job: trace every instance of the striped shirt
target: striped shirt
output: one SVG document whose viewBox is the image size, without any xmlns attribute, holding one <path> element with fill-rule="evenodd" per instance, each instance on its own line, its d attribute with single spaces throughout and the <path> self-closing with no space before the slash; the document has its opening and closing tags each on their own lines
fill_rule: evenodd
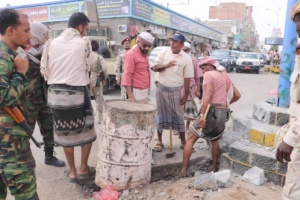
<svg viewBox="0 0 300 200">
<path fill-rule="evenodd" d="M 223 105 L 227 105 L 227 89 L 226 80 L 225 76 L 220 72 L 215 70 L 213 71 L 209 71 L 204 73 L 203 86 L 203 96 L 204 98 L 207 94 L 207 92 L 205 88 L 206 85 L 211 83 L 213 88 L 213 91 L 210 104 L 214 104 Z M 202 100 L 204 99 L 203 97 Z"/>
</svg>

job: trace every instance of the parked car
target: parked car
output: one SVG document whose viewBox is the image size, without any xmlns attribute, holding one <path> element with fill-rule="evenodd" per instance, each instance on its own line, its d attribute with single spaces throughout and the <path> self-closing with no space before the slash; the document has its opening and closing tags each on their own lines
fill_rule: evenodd
<svg viewBox="0 0 300 200">
<path fill-rule="evenodd" d="M 258 74 L 259 74 L 260 67 L 261 63 L 260 62 L 259 55 L 258 53 L 246 52 L 241 52 L 236 62 L 236 72 L 238 73 L 242 71 L 252 71 Z"/>
<path fill-rule="evenodd" d="M 161 50 L 171 48 L 168 46 L 158 46 L 160 47 L 156 47 L 153 49 L 152 50 L 150 53 L 149 58 L 149 65 L 151 70 L 153 70 L 153 64 L 155 60 L 157 55 Z"/>
<path fill-rule="evenodd" d="M 219 50 L 214 50 L 210 55 L 210 57 L 215 58 L 221 65 L 225 67 L 227 72 L 232 71 L 234 67 L 233 64 L 233 55 L 232 57 L 231 52 L 230 50 L 222 49 L 217 49 Z"/>
<path fill-rule="evenodd" d="M 231 54 L 233 57 L 233 65 L 235 68 L 236 64 L 236 60 L 238 59 L 239 55 L 241 52 L 242 51 L 233 50 L 232 49 Z"/>
<path fill-rule="evenodd" d="M 259 53 L 260 65 L 262 68 L 263 68 L 266 63 L 266 55 L 262 53 Z"/>
</svg>

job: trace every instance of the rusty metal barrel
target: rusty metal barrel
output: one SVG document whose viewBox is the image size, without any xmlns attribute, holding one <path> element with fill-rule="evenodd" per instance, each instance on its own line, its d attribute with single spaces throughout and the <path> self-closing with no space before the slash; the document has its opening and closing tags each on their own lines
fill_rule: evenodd
<svg viewBox="0 0 300 200">
<path fill-rule="evenodd" d="M 95 183 L 102 188 L 107 185 L 117 190 L 132 189 L 150 183 L 151 177 L 151 170 L 152 148 L 151 143 L 153 135 L 156 131 L 155 122 L 155 116 L 156 110 L 155 105 L 138 103 L 121 100 L 108 100 L 110 101 L 105 101 L 103 109 L 103 117 L 100 130 L 99 141 L 99 152 L 97 158 L 97 162 Z"/>
</svg>

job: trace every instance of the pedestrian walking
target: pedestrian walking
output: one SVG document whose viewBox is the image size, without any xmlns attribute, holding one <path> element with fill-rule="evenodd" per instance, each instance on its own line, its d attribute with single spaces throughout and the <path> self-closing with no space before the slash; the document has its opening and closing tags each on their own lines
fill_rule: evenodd
<svg viewBox="0 0 300 200">
<path fill-rule="evenodd" d="M 94 127 L 94 120 L 89 91 L 88 86 L 89 82 L 88 75 L 90 69 L 88 60 L 91 52 L 90 46 L 90 40 L 81 38 L 87 33 L 89 20 L 86 15 L 80 12 L 76 12 L 71 15 L 68 24 L 68 28 L 62 32 L 60 36 L 46 43 L 41 62 L 41 72 L 45 79 L 49 85 L 48 94 L 48 105 L 50 106 L 54 122 L 55 142 L 63 146 L 69 167 L 67 174 L 70 182 L 75 182 L 79 179 L 84 179 L 93 176 L 95 171 L 87 165 L 92 144 L 96 139 L 96 133 Z M 81 146 L 81 161 L 79 171 L 76 170 L 74 156 L 74 146 Z"/>
<path fill-rule="evenodd" d="M 125 87 L 121 85 L 122 80 L 122 76 L 124 69 L 124 59 L 126 54 L 129 49 L 130 51 L 130 39 L 128 38 L 124 38 L 121 43 L 124 49 L 120 52 L 116 59 L 115 67 L 116 79 L 118 85 L 120 85 L 121 89 L 121 99 L 127 99 L 126 89 Z"/>
<path fill-rule="evenodd" d="M 141 32 L 137 37 L 137 45 L 131 49 L 126 53 L 124 64 L 124 71 L 123 75 L 122 84 L 126 89 L 129 101 L 136 102 L 147 103 L 149 102 L 150 88 L 150 70 L 148 56 L 149 51 L 153 42 L 155 38 L 151 34 L 147 32 Z"/>
<path fill-rule="evenodd" d="M 299 177 L 300 169 L 300 56 L 296 54 L 296 61 L 294 66 L 294 70 L 290 78 L 291 83 L 290 90 L 290 104 L 288 112 L 290 116 L 290 127 L 287 131 L 281 143 L 277 149 L 276 156 L 277 160 L 282 164 L 285 159 L 288 163 L 288 169 L 286 175 L 285 183 L 282 194 L 282 200 L 296 200 L 300 199 L 300 175 Z M 298 1 L 291 9 L 291 19 L 295 22 L 297 30 L 298 36 L 300 38 L 299 28 L 300 26 L 300 2 Z"/>
<path fill-rule="evenodd" d="M 0 186 L 0 199 L 6 199 L 7 193 L 7 187 L 10 191 L 10 192 L 17 200 L 26 199 L 38 200 L 39 198 L 36 191 L 35 161 L 30 147 L 29 138 L 25 130 L 18 124 L 14 120 L 3 108 L 17 106 L 22 110 L 24 115 L 27 115 L 25 88 L 29 85 L 29 81 L 25 75 L 28 69 L 29 64 L 27 60 L 16 55 L 17 48 L 21 46 L 25 46 L 30 42 L 31 34 L 29 21 L 25 15 L 13 9 L 2 9 L 0 12 L 0 32 L 1 36 L 0 41 L 0 128 Z"/>
<path fill-rule="evenodd" d="M 100 124 L 102 120 L 103 102 L 104 104 L 103 91 L 103 86 L 105 85 L 106 81 L 105 82 L 107 75 L 107 68 L 105 60 L 101 55 L 97 53 L 98 49 L 99 49 L 99 45 L 97 41 L 93 40 L 94 41 L 91 41 L 92 52 L 91 52 L 89 57 L 90 67 L 90 84 L 89 84 L 97 105 L 97 110 L 96 119 L 98 124 Z"/>
<path fill-rule="evenodd" d="M 32 36 L 29 46 L 28 44 L 25 49 L 19 47 L 18 52 L 24 54 L 29 61 L 29 67 L 26 76 L 30 81 L 29 85 L 26 89 L 28 112 L 28 119 L 30 125 L 33 131 L 37 122 L 41 133 L 43 137 L 44 145 L 45 156 L 44 163 L 50 165 L 61 167 L 65 166 L 65 162 L 58 159 L 54 156 L 54 140 L 53 121 L 51 111 L 47 104 L 47 91 L 48 87 L 46 82 L 41 75 L 40 70 L 40 63 L 41 57 L 44 47 L 44 45 L 48 38 L 48 28 L 44 25 L 42 23 L 33 21 L 30 25 Z"/>
<path fill-rule="evenodd" d="M 154 148 L 154 151 L 161 152 L 163 148 L 162 135 L 162 130 L 172 128 L 172 130 L 178 131 L 180 135 L 181 143 L 182 150 L 186 142 L 185 136 L 184 113 L 184 106 L 186 102 L 189 95 L 190 78 L 194 78 L 194 73 L 192 61 L 190 56 L 182 50 L 183 46 L 184 46 L 185 38 L 183 34 L 177 31 L 170 39 L 170 44 L 171 48 L 160 51 L 157 56 L 154 62 L 153 70 L 157 72 L 156 87 L 157 117 L 157 131 L 158 139 L 157 143 Z M 185 93 L 181 96 L 181 90 L 184 86 Z"/>
</svg>

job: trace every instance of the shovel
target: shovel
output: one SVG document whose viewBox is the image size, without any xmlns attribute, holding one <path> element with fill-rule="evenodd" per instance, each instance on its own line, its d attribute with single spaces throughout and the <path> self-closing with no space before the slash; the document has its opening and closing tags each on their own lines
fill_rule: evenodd
<svg viewBox="0 0 300 200">
<path fill-rule="evenodd" d="M 176 152 L 172 152 L 172 129 L 170 126 L 170 145 L 169 150 L 170 148 L 170 153 L 168 153 L 166 154 L 166 158 L 171 158 L 175 156 Z"/>
</svg>

